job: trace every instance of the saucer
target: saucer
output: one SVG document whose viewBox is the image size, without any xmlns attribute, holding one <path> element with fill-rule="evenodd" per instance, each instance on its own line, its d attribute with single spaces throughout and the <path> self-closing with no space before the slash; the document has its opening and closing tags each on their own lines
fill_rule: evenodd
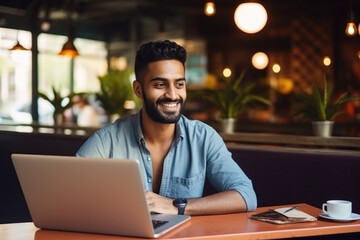
<svg viewBox="0 0 360 240">
<path fill-rule="evenodd" d="M 324 218 L 335 221 L 344 222 L 352 221 L 360 219 L 360 215 L 355 213 L 352 213 L 349 217 L 345 218 L 335 218 L 331 217 L 327 214 L 325 213 L 321 213 L 319 216 L 323 218 Z"/>
</svg>

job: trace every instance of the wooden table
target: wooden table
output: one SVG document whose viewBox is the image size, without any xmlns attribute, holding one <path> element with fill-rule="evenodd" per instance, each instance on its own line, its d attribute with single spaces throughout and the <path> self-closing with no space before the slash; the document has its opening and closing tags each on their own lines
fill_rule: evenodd
<svg viewBox="0 0 360 240">
<path fill-rule="evenodd" d="M 159 238 L 162 239 L 236 239 L 240 240 L 271 239 L 277 239 L 299 237 L 328 235 L 360 232 L 360 220 L 348 222 L 336 222 L 327 220 L 320 218 L 316 221 L 312 222 L 291 224 L 279 225 L 257 221 L 248 218 L 253 214 L 265 211 L 270 208 L 283 207 L 281 206 L 266 207 L 258 208 L 255 212 L 223 215 L 199 216 L 194 216 L 190 221 Z M 134 238 L 118 236 L 79 233 L 60 231 L 42 230 L 35 227 L 33 223 L 17 223 L 13 224 L 0 224 L 0 240 L 7 240 L 79 240 L 111 240 L 134 239 L 141 239 L 139 238 Z M 321 213 L 321 210 L 306 204 L 300 204 L 300 210 L 308 213 L 316 217 Z"/>
</svg>

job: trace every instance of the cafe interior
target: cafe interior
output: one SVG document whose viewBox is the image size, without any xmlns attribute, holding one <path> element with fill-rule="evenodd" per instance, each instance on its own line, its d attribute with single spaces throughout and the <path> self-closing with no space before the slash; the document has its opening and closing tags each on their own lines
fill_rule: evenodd
<svg viewBox="0 0 360 240">
<path fill-rule="evenodd" d="M 134 80 L 133 67 L 136 50 L 143 42 L 167 39 L 175 41 L 186 48 L 188 54 L 186 69 L 188 97 L 184 113 L 189 118 L 204 121 L 218 130 L 232 153 L 234 159 L 252 179 L 258 196 L 259 206 L 304 202 L 319 207 L 328 199 L 335 198 L 352 200 L 354 212 L 360 212 L 360 193 L 357 186 L 360 181 L 360 101 L 356 99 L 360 94 L 360 2 L 353 0 L 297 0 L 266 0 L 260 1 L 236 0 L 13 0 L 0 2 L 0 178 L 2 193 L 0 200 L 0 223 L 25 222 L 31 219 L 12 165 L 10 155 L 14 153 L 26 153 L 60 155 L 74 155 L 79 147 L 100 126 L 81 126 L 77 124 L 71 100 L 72 94 L 87 92 L 90 102 L 96 109 L 102 126 L 111 123 L 114 119 L 139 110 L 139 103 L 123 86 L 119 88 L 127 97 L 115 111 L 110 110 L 102 101 L 104 79 L 119 79 L 129 85 Z M 299 95 L 313 96 L 316 87 L 322 91 L 326 85 L 333 88 L 329 104 L 344 94 L 354 99 L 340 105 L 336 116 L 331 119 L 331 130 L 315 130 L 313 122 L 322 120 L 307 119 L 297 112 Z M 251 101 L 243 106 L 232 116 L 225 116 L 216 105 L 206 101 L 204 89 L 209 90 L 217 96 L 224 92 L 234 100 L 239 94 L 249 94 L 265 101 Z M 239 78 L 244 89 L 251 86 L 251 93 L 231 88 L 234 92 L 227 93 L 229 86 Z M 57 93 L 62 107 L 59 118 L 54 104 Z M 241 8 L 248 4 L 256 5 L 255 11 Z M 229 127 L 225 122 L 230 119 L 234 124 Z"/>
</svg>

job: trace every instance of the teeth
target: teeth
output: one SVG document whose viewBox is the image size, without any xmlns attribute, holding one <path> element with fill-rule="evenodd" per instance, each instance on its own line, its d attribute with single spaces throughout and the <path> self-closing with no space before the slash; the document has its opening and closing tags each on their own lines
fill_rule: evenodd
<svg viewBox="0 0 360 240">
<path fill-rule="evenodd" d="M 165 107 L 170 107 L 168 108 L 175 107 L 176 107 L 176 103 L 173 103 L 169 104 L 164 104 Z"/>
</svg>

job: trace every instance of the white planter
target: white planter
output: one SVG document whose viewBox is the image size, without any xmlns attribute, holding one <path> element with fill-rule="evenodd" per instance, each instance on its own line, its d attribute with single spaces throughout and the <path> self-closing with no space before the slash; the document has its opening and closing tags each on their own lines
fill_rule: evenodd
<svg viewBox="0 0 360 240">
<path fill-rule="evenodd" d="M 313 131 L 315 136 L 328 137 L 332 136 L 333 127 L 334 125 L 334 121 L 313 121 L 312 123 Z"/>
<path fill-rule="evenodd" d="M 233 133 L 235 132 L 236 122 L 236 118 L 231 118 L 227 119 L 221 119 L 221 132 L 226 133 Z"/>
</svg>

